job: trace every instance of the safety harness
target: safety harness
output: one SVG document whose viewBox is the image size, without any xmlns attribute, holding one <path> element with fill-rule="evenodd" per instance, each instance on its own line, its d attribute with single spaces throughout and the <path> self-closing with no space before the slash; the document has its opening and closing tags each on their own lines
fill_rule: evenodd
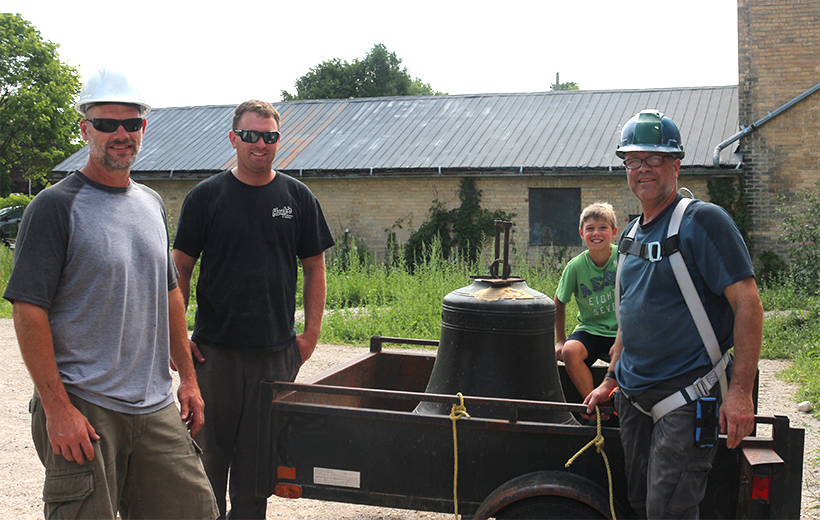
<svg viewBox="0 0 820 520">
<path fill-rule="evenodd" d="M 681 198 L 673 211 L 667 230 L 667 238 L 662 242 L 657 241 L 645 244 L 633 240 L 639 224 L 633 225 L 621 243 L 616 274 L 615 306 L 617 319 L 620 327 L 620 276 L 626 256 L 630 254 L 651 262 L 658 262 L 664 257 L 668 258 L 677 282 L 713 366 L 712 370 L 685 388 L 672 394 L 655 404 L 650 411 L 646 411 L 630 398 L 633 405 L 656 422 L 673 410 L 707 396 L 716 383 L 720 383 L 721 395 L 726 397 L 727 387 L 726 369 L 730 359 L 729 351 L 721 355 L 719 343 L 680 251 L 678 234 L 682 218 L 687 207 L 693 200 L 688 198 Z"/>
</svg>

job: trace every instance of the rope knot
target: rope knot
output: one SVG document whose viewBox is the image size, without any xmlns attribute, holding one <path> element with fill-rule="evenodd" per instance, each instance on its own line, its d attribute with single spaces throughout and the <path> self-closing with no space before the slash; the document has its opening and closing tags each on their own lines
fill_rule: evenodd
<svg viewBox="0 0 820 520">
<path fill-rule="evenodd" d="M 601 454 L 605 464 L 608 479 L 610 510 L 613 520 L 616 520 L 613 495 L 611 470 L 607 456 L 604 450 L 604 444 L 605 440 L 602 434 L 601 415 L 600 410 L 596 404 L 597 429 L 596 436 L 567 461 L 564 467 L 569 468 L 572 463 L 585 451 L 592 446 L 596 446 L 597 452 Z"/>
<path fill-rule="evenodd" d="M 463 396 L 460 392 L 456 394 L 460 400 L 460 404 L 453 404 L 451 410 L 449 418 L 454 422 L 460 419 L 465 418 L 470 419 L 470 416 L 467 412 L 466 407 L 464 404 L 464 400 Z"/>
</svg>

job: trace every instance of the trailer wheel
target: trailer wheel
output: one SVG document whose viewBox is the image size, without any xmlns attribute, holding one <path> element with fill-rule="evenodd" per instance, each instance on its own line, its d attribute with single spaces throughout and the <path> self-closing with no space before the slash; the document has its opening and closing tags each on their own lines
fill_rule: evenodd
<svg viewBox="0 0 820 520">
<path fill-rule="evenodd" d="M 577 519 L 606 519 L 597 510 L 579 501 L 564 497 L 552 496 L 538 496 L 516 502 L 504 508 L 494 516 L 499 520 L 543 520 L 572 518 Z"/>
</svg>

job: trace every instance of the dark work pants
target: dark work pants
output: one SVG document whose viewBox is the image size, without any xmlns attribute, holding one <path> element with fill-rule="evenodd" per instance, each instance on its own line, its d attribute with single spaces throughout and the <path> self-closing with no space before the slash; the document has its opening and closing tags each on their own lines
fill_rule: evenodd
<svg viewBox="0 0 820 520">
<path fill-rule="evenodd" d="M 214 491 L 222 518 L 239 519 L 265 519 L 267 498 L 256 497 L 257 436 L 260 399 L 260 382 L 264 380 L 293 382 L 301 365 L 301 357 L 295 339 L 290 346 L 276 352 L 258 352 L 222 349 L 199 343 L 198 346 L 205 359 L 205 363 L 195 363 L 198 382 L 205 405 L 205 425 L 195 438 L 203 451 L 202 460 Z M 226 517 L 226 493 L 230 472 L 230 486 L 229 490 L 231 509 Z"/>
<path fill-rule="evenodd" d="M 657 422 L 633 406 L 623 392 L 618 391 L 615 398 L 615 404 L 619 417 L 622 443 L 624 450 L 630 504 L 640 518 L 659 519 L 699 519 L 699 505 L 705 495 L 709 472 L 718 447 L 701 448 L 694 445 L 694 436 L 697 404 L 693 402 L 669 413 Z M 647 410 L 662 397 L 670 393 L 668 389 L 650 389 L 636 399 Z M 713 396 L 720 393 L 713 388 Z"/>
</svg>

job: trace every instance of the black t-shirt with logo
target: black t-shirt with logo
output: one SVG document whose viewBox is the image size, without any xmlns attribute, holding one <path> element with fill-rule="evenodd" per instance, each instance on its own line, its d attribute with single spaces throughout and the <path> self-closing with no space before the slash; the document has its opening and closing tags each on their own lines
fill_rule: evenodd
<svg viewBox="0 0 820 520">
<path fill-rule="evenodd" d="M 316 256 L 335 244 L 318 201 L 305 184 L 287 175 L 278 172 L 271 182 L 263 186 L 252 186 L 239 181 L 230 171 L 226 170 L 198 184 L 185 198 L 173 247 L 194 258 L 201 257 L 199 277 L 196 290 L 197 310 L 193 340 L 201 340 L 219 347 L 275 351 L 287 345 L 297 333 L 294 324 L 297 260 Z"/>
</svg>

